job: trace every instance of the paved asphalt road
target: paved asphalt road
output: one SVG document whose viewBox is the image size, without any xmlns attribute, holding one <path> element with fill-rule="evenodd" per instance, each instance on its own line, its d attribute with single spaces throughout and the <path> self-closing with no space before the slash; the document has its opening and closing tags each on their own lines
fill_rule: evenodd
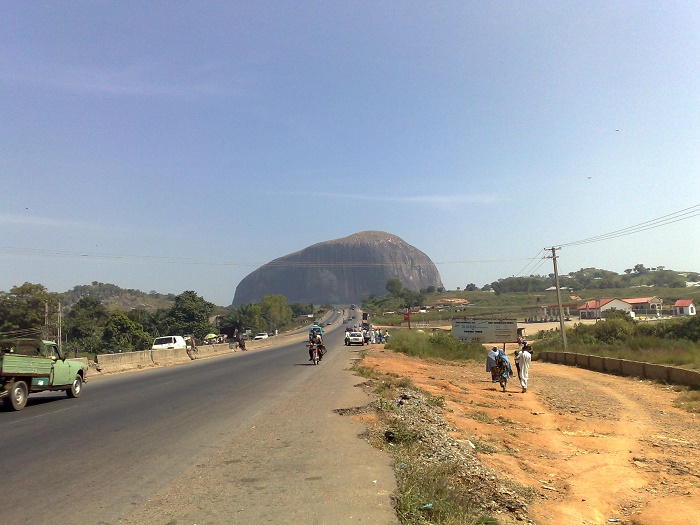
<svg viewBox="0 0 700 525">
<path fill-rule="evenodd" d="M 0 411 L 0 469 L 3 473 L 0 522 L 4 525 L 39 523 L 115 524 L 120 523 L 210 523 L 395 523 L 389 496 L 395 485 L 388 459 L 356 436 L 363 428 L 347 418 L 334 414 L 332 410 L 368 402 L 356 384 L 361 380 L 346 370 L 354 353 L 342 345 L 342 328 L 327 332 L 328 354 L 317 368 L 310 364 L 304 343 L 295 343 L 161 368 L 96 378 L 86 384 L 80 399 L 70 400 L 62 393 L 34 394 L 23 412 Z M 210 496 L 214 488 L 226 498 Z M 322 490 L 327 497 L 310 497 Z M 197 490 L 187 489 L 197 482 Z"/>
</svg>

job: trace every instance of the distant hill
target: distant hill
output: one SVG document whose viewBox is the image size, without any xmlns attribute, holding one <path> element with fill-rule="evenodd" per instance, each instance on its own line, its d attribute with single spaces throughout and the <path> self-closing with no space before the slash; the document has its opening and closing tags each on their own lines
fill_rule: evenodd
<svg viewBox="0 0 700 525">
<path fill-rule="evenodd" d="M 342 238 L 315 244 L 299 251 L 274 260 L 257 269 L 242 280 L 236 288 L 233 304 L 258 303 L 265 295 L 283 294 L 288 302 L 344 304 L 359 303 L 370 294 L 382 295 L 386 293 L 386 282 L 397 277 L 405 288 L 415 291 L 432 286 L 439 289 L 443 286 L 437 268 L 426 254 L 394 235 L 379 231 L 365 231 Z"/>
<path fill-rule="evenodd" d="M 83 297 L 88 296 L 100 299 L 111 310 L 129 310 L 137 308 L 150 309 L 166 309 L 171 307 L 175 298 L 175 294 L 161 294 L 154 291 L 148 293 L 135 289 L 124 289 L 114 284 L 93 282 L 89 285 L 79 285 L 68 291 L 60 294 L 60 300 L 64 306 L 70 307 Z"/>
</svg>

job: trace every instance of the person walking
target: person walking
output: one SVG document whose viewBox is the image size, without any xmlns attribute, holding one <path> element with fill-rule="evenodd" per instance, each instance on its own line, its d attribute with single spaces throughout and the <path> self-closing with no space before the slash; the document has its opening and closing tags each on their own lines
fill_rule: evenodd
<svg viewBox="0 0 700 525">
<path fill-rule="evenodd" d="M 486 371 L 491 373 L 492 382 L 498 382 L 498 371 L 496 363 L 496 359 L 498 355 L 498 349 L 495 345 L 488 353 L 486 359 Z"/>
<path fill-rule="evenodd" d="M 517 372 L 519 382 L 521 380 L 521 376 L 519 358 L 521 351 L 520 347 L 519 349 L 515 350 L 514 353 L 514 360 Z"/>
<path fill-rule="evenodd" d="M 531 348 L 529 345 L 525 345 L 521 351 L 517 359 L 518 366 L 519 370 L 519 376 L 523 394 L 527 391 L 527 385 L 529 377 L 529 368 L 531 360 Z"/>
<path fill-rule="evenodd" d="M 513 374 L 511 366 L 507 356 L 504 349 L 500 349 L 496 358 L 497 367 L 499 378 L 499 382 L 503 392 L 506 392 L 507 381 L 509 377 L 513 377 Z"/>
</svg>

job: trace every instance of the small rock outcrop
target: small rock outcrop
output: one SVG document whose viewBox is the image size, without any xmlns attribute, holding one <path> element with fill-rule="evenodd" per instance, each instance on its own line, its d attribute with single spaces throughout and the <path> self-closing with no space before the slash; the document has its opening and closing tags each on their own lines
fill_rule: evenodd
<svg viewBox="0 0 700 525">
<path fill-rule="evenodd" d="M 387 279 L 398 278 L 405 288 L 415 291 L 432 286 L 437 288 L 442 286 L 440 275 L 435 265 L 426 254 L 394 235 L 378 231 L 365 231 L 339 239 L 318 243 L 299 251 L 276 259 L 260 267 L 244 278 L 236 288 L 233 305 L 259 302 L 265 295 L 280 294 L 287 298 L 287 302 L 343 304 L 358 303 L 371 294 L 382 295 L 387 294 L 386 285 Z"/>
</svg>

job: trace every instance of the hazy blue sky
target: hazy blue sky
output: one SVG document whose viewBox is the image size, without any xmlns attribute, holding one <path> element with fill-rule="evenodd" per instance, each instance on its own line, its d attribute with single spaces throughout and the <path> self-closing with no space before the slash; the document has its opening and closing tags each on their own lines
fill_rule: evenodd
<svg viewBox="0 0 700 525">
<path fill-rule="evenodd" d="M 374 1 L 127 2 L 85 1 L 20 2 L 0 0 L 0 244 L 0 290 L 29 281 L 59 292 L 94 281 L 165 293 L 193 290 L 216 304 L 229 305 L 239 280 L 263 263 L 313 244 L 365 230 L 387 230 L 425 252 L 436 264 L 448 289 L 515 275 L 552 272 L 551 261 L 536 259 L 545 247 L 579 241 L 691 208 L 690 218 L 615 239 L 561 248 L 559 262 L 561 274 L 592 266 L 620 272 L 637 264 L 700 272 L 700 2 Z"/>
</svg>

